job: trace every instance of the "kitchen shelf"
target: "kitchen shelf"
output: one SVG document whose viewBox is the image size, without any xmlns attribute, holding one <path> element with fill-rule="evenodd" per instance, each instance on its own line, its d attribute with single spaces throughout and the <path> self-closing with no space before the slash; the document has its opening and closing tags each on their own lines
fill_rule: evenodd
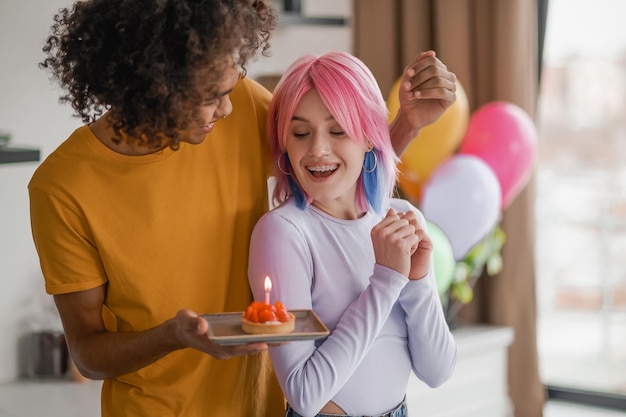
<svg viewBox="0 0 626 417">
<path fill-rule="evenodd" d="M 35 148 L 24 148 L 18 147 L 8 146 L 6 147 L 0 147 L 0 164 L 16 163 L 23 162 L 38 162 L 40 159 L 40 150 Z"/>
<path fill-rule="evenodd" d="M 347 23 L 347 19 L 342 17 L 312 17 L 304 16 L 298 12 L 281 12 L 279 15 L 278 24 L 282 26 L 297 25 L 308 25 L 331 26 L 345 26 Z"/>
</svg>

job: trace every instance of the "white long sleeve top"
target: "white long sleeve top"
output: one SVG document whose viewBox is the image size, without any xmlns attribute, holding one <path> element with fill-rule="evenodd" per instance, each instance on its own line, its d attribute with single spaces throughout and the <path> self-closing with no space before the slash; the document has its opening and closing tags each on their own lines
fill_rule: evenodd
<svg viewBox="0 0 626 417">
<path fill-rule="evenodd" d="M 279 382 L 289 404 L 302 416 L 315 416 L 330 399 L 349 415 L 378 414 L 391 410 L 403 400 L 411 370 L 431 388 L 440 385 L 450 377 L 456 362 L 456 344 L 445 320 L 432 269 L 425 278 L 413 281 L 393 270 L 376 264 L 370 234 L 372 227 L 382 220 L 383 216 L 370 211 L 364 217 L 354 220 L 337 219 L 313 207 L 301 211 L 291 199 L 260 218 L 254 230 L 250 246 L 249 279 L 256 301 L 264 301 L 264 278 L 269 275 L 272 281 L 272 301 L 279 300 L 289 309 L 313 309 L 331 332 L 327 338 L 314 341 L 299 341 L 270 348 L 271 359 Z M 422 214 L 406 200 L 392 199 L 389 205 L 399 212 L 416 211 L 422 227 L 426 223 Z"/>
</svg>

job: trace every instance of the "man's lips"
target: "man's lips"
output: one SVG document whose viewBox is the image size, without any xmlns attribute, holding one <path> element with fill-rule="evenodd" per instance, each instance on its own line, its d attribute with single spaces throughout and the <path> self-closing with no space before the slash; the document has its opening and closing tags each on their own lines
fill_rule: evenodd
<svg viewBox="0 0 626 417">
<path fill-rule="evenodd" d="M 201 130 L 206 131 L 210 131 L 214 128 L 215 122 L 216 124 L 217 119 L 212 121 L 211 122 L 206 124 L 202 126 L 201 125 Z"/>
</svg>

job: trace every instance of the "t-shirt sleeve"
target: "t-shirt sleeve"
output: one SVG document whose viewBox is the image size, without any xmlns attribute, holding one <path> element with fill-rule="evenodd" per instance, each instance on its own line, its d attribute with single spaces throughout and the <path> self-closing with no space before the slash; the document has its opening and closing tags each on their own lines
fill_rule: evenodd
<svg viewBox="0 0 626 417">
<path fill-rule="evenodd" d="M 394 305 L 408 281 L 406 277 L 388 268 L 375 264 L 369 284 L 356 300 L 345 310 L 336 327 L 326 339 L 319 341 L 300 341 L 270 348 L 270 353 L 277 377 L 289 404 L 298 412 L 305 415 L 316 415 L 322 407 L 337 394 L 354 372 L 375 342 L 377 336 L 387 320 Z M 314 279 L 312 262 L 310 258 L 311 251 L 304 236 L 295 225 L 278 215 L 271 213 L 260 220 L 252 234 L 249 268 L 249 279 L 256 300 L 262 301 L 264 296 L 263 280 L 268 274 L 273 281 L 272 295 L 290 309 L 311 309 L 311 287 Z M 336 274 L 340 275 L 342 271 L 338 269 Z"/>
<path fill-rule="evenodd" d="M 86 290 L 94 288 L 107 282 L 106 275 L 96 248 L 89 234 L 86 222 L 78 213 L 61 200 L 31 185 L 29 189 L 30 201 L 31 227 L 35 245 L 39 256 L 41 267 L 45 280 L 46 291 L 50 294 L 59 294 Z"/>
</svg>

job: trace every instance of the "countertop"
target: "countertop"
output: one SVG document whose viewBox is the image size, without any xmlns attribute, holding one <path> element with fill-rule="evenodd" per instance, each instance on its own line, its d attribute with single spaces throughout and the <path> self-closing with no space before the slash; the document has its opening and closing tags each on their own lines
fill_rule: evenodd
<svg viewBox="0 0 626 417">
<path fill-rule="evenodd" d="M 57 380 L 45 379 L 40 381 L 24 380 L 0 384 L 0 417 L 100 417 L 100 399 L 101 381 L 93 381 L 75 382 L 68 380 Z"/>
</svg>

